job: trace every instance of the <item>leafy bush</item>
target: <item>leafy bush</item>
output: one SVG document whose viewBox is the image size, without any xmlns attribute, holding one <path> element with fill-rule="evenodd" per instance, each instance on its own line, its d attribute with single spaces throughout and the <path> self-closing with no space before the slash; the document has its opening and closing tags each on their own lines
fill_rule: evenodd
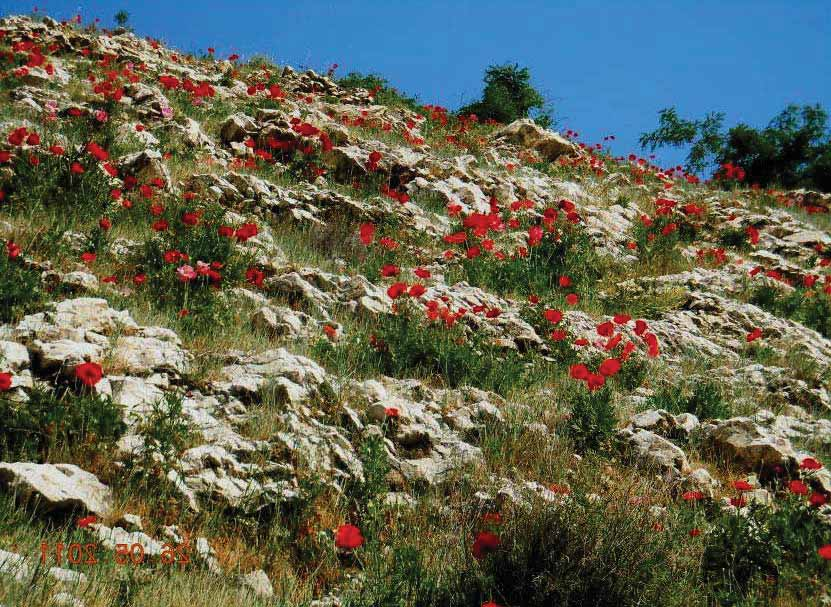
<svg viewBox="0 0 831 607">
<path fill-rule="evenodd" d="M 565 427 L 565 433 L 573 442 L 576 450 L 583 452 L 589 450 L 601 449 L 607 446 L 615 429 L 617 423 L 611 388 L 605 387 L 596 391 L 589 391 L 581 385 L 573 387 L 568 395 L 568 399 L 571 405 L 570 414 Z"/>
<path fill-rule="evenodd" d="M 314 348 L 314 354 L 330 366 L 343 367 L 358 367 L 345 371 L 371 376 L 379 373 L 397 377 L 418 377 L 439 378 L 452 387 L 470 385 L 504 394 L 527 381 L 529 370 L 521 355 L 513 351 L 507 351 L 490 343 L 487 338 L 475 333 L 468 335 L 462 326 L 457 324 L 448 328 L 442 323 L 425 323 L 412 307 L 402 304 L 398 313 L 378 318 L 369 335 L 355 333 L 351 339 L 336 345 L 321 339 Z"/>
<path fill-rule="evenodd" d="M 379 104 L 394 107 L 404 107 L 412 110 L 418 112 L 422 111 L 419 103 L 416 99 L 403 94 L 393 87 L 392 87 L 387 79 L 377 74 L 364 74 L 357 72 L 352 72 L 338 80 L 338 84 L 342 87 L 348 89 L 354 89 L 359 88 L 368 90 L 374 93 L 375 102 Z"/>
<path fill-rule="evenodd" d="M 682 217 L 677 214 L 673 215 L 656 215 L 649 226 L 642 222 L 635 223 L 633 240 L 637 243 L 641 259 L 647 263 L 654 264 L 656 260 L 663 260 L 677 262 L 684 258 L 678 249 L 678 244 L 682 242 L 688 243 L 694 241 L 696 234 L 696 228 Z"/>
<path fill-rule="evenodd" d="M 154 454 L 158 454 L 166 461 L 171 461 L 183 451 L 191 440 L 193 433 L 183 414 L 183 404 L 181 396 L 175 393 L 167 392 L 163 398 L 153 403 L 150 412 L 142 419 L 137 429 L 138 433 L 144 440 L 144 456 L 150 458 Z"/>
<path fill-rule="evenodd" d="M 170 205 L 158 216 L 158 220 L 167 222 L 169 227 L 153 238 L 147 240 L 134 261 L 138 273 L 146 276 L 144 287 L 148 293 L 152 293 L 152 303 L 159 309 L 175 311 L 188 310 L 183 323 L 189 325 L 199 325 L 204 328 L 226 319 L 228 310 L 217 296 L 222 290 L 237 286 L 246 279 L 246 274 L 253 261 L 253 255 L 241 252 L 236 246 L 232 231 L 230 236 L 220 234 L 219 229 L 223 224 L 224 210 L 218 206 L 202 208 Z M 210 271 L 199 273 L 192 280 L 182 281 L 176 272 L 185 265 L 196 269 L 199 262 L 210 265 Z M 197 225 L 188 225 L 182 220 L 186 214 L 198 217 Z"/>
<path fill-rule="evenodd" d="M 110 203 L 110 186 L 108 177 L 101 171 L 81 152 L 69 149 L 64 156 L 45 155 L 38 166 L 31 165 L 27 157 L 18 157 L 14 163 L 14 174 L 8 185 L 8 196 L 12 207 L 24 206 L 28 209 L 48 209 L 60 205 L 60 209 L 73 208 L 73 218 L 77 220 L 87 220 L 102 216 Z M 70 170 L 71 165 L 76 162 L 85 167 L 84 172 L 79 174 Z"/>
<path fill-rule="evenodd" d="M 530 508 L 517 508 L 503 516 L 505 522 L 500 532 L 501 548 L 485 559 L 483 569 L 490 583 L 486 586 L 502 604 L 530 607 L 554 605 L 568 607 L 584 606 L 689 605 L 689 590 L 694 586 L 690 564 L 679 550 L 677 539 L 666 533 L 655 533 L 647 511 L 624 506 L 625 496 L 619 496 L 620 503 L 589 500 L 585 494 L 575 490 L 564 502 L 552 503 L 539 500 Z"/>
<path fill-rule="evenodd" d="M 586 293 L 591 285 L 599 279 L 603 271 L 602 263 L 587 232 L 582 226 L 559 221 L 557 234 L 546 232 L 537 246 L 528 247 L 526 256 L 513 255 L 501 261 L 485 255 L 463 259 L 461 263 L 464 279 L 474 285 L 493 290 L 501 294 L 507 295 L 517 292 L 524 295 L 535 294 L 543 298 L 555 291 L 568 292 L 574 291 Z M 570 291 L 564 291 L 559 285 L 559 276 L 568 276 L 571 280 Z"/>
<path fill-rule="evenodd" d="M 655 131 L 642 134 L 640 144 L 653 150 L 663 146 L 681 147 L 690 146 L 686 165 L 689 171 L 701 171 L 714 162 L 723 167 L 728 164 L 740 167 L 744 174 L 736 177 L 763 186 L 778 185 L 786 188 L 805 187 L 829 191 L 831 187 L 831 140 L 828 133 L 826 111 L 818 105 L 790 105 L 772 119 L 765 129 L 757 129 L 745 124 L 739 124 L 724 133 L 722 129 L 724 113 L 710 113 L 702 120 L 687 120 L 679 117 L 675 108 L 665 108 L 659 114 L 659 126 Z"/>
<path fill-rule="evenodd" d="M 0 322 L 10 322 L 33 310 L 41 303 L 43 296 L 40 277 L 37 272 L 24 266 L 19 259 L 11 259 L 5 251 L 0 251 Z"/>
<path fill-rule="evenodd" d="M 664 387 L 658 390 L 648 398 L 644 407 L 648 409 L 663 409 L 674 414 L 691 413 L 702 419 L 722 419 L 729 418 L 732 413 L 731 408 L 721 385 L 717 382 L 703 379 L 685 388 L 681 386 Z"/>
<path fill-rule="evenodd" d="M 40 388 L 30 390 L 28 402 L 16 402 L 0 393 L 0 417 L 3 421 L 0 431 L 0 460 L 7 457 L 33 459 L 47 461 L 53 449 L 74 449 L 113 441 L 119 438 L 126 429 L 122 416 L 121 407 L 113 402 L 111 398 L 88 394 L 76 395 L 66 388 L 55 392 Z"/>
<path fill-rule="evenodd" d="M 545 101 L 543 97 L 530 83 L 530 70 L 526 67 L 520 68 L 518 64 L 506 64 L 502 65 L 490 65 L 485 72 L 482 99 L 457 110 L 459 115 L 475 114 L 480 121 L 491 120 L 506 124 L 518 119 L 528 117 L 532 110 L 536 111 L 536 120 L 542 127 L 550 127 L 553 118 L 544 110 Z"/>
<path fill-rule="evenodd" d="M 818 289 L 814 291 L 798 287 L 788 294 L 783 294 L 777 290 L 765 284 L 761 284 L 751 291 L 750 302 L 768 311 L 781 316 L 785 316 L 797 321 L 817 331 L 826 337 L 831 337 L 831 298 Z"/>
<path fill-rule="evenodd" d="M 723 515 L 708 535 L 702 562 L 702 574 L 720 605 L 741 605 L 749 594 L 767 594 L 769 599 L 787 590 L 792 596 L 806 600 L 817 595 L 822 585 L 831 582 L 831 574 L 826 563 L 817 553 L 817 548 L 827 542 L 827 527 L 818 511 L 792 495 L 773 506 L 749 505 L 747 516 Z"/>
</svg>

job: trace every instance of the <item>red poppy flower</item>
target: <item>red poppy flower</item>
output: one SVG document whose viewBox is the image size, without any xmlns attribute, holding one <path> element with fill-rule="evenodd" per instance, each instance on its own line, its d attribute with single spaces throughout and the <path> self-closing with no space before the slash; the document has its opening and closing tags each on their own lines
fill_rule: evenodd
<svg viewBox="0 0 831 607">
<path fill-rule="evenodd" d="M 391 277 L 399 275 L 400 270 L 398 267 L 392 264 L 387 264 L 381 267 L 380 273 L 382 277 Z"/>
<path fill-rule="evenodd" d="M 390 406 L 391 407 L 385 407 L 385 416 L 391 418 L 397 418 L 400 416 L 400 412 L 398 408 Z"/>
<path fill-rule="evenodd" d="M 2 372 L 0 375 L 0 392 L 4 392 L 10 390 L 12 385 L 12 375 L 7 372 Z"/>
<path fill-rule="evenodd" d="M 751 332 L 746 335 L 746 342 L 750 343 L 762 337 L 762 331 L 758 328 L 754 328 Z"/>
<path fill-rule="evenodd" d="M 375 231 L 375 226 L 370 223 L 362 223 L 359 229 L 359 237 L 361 241 L 365 246 L 369 246 L 373 242 Z"/>
<path fill-rule="evenodd" d="M 613 318 L 614 323 L 620 325 L 626 324 L 631 320 L 631 316 L 627 314 L 616 314 Z"/>
<path fill-rule="evenodd" d="M 753 486 L 745 480 L 738 480 L 733 482 L 733 487 L 738 491 L 749 491 L 753 490 Z"/>
<path fill-rule="evenodd" d="M 752 226 L 748 226 L 746 229 L 746 233 L 748 237 L 749 242 L 754 245 L 758 244 L 760 237 L 759 230 Z"/>
<path fill-rule="evenodd" d="M 105 217 L 106 218 L 101 218 L 99 221 L 99 226 L 102 230 L 107 231 L 112 227 L 112 223 L 109 219 Z"/>
<path fill-rule="evenodd" d="M 647 353 L 649 357 L 654 358 L 659 355 L 659 346 L 657 338 L 654 334 L 650 333 L 646 333 L 643 337 L 644 342 L 647 344 Z"/>
<path fill-rule="evenodd" d="M 596 330 L 599 335 L 603 337 L 610 337 L 614 333 L 615 329 L 614 325 L 611 321 L 607 321 L 602 323 L 597 326 Z"/>
<path fill-rule="evenodd" d="M 558 280 L 559 286 L 563 288 L 566 288 L 572 285 L 572 281 L 570 277 L 563 275 L 565 276 L 560 276 Z"/>
<path fill-rule="evenodd" d="M 199 216 L 195 213 L 191 212 L 187 212 L 182 215 L 182 223 L 189 226 L 196 226 L 199 222 Z"/>
<path fill-rule="evenodd" d="M 809 498 L 809 504 L 814 507 L 819 507 L 826 504 L 828 500 L 824 494 L 817 492 L 812 492 Z"/>
<path fill-rule="evenodd" d="M 410 297 L 417 298 L 425 293 L 426 289 L 423 285 L 419 284 L 414 284 L 409 288 L 408 294 Z"/>
<path fill-rule="evenodd" d="M 468 238 L 466 234 L 463 230 L 462 232 L 458 232 L 453 234 L 445 235 L 443 238 L 444 241 L 449 244 L 460 244 Z"/>
<path fill-rule="evenodd" d="M 22 250 L 20 246 L 10 240 L 11 241 L 7 241 L 6 246 L 7 254 L 9 259 L 15 259 L 19 257 Z"/>
<path fill-rule="evenodd" d="M 581 380 L 587 379 L 590 373 L 586 365 L 582 364 L 572 364 L 569 369 L 570 376 L 574 379 Z"/>
<path fill-rule="evenodd" d="M 603 375 L 599 374 L 590 373 L 586 380 L 587 387 L 590 391 L 594 391 L 599 389 L 603 387 L 605 383 L 605 378 Z"/>
<path fill-rule="evenodd" d="M 614 358 L 610 358 L 603 361 L 600 365 L 598 370 L 601 375 L 608 377 L 614 376 L 620 371 L 621 367 L 621 363 L 618 359 Z"/>
<path fill-rule="evenodd" d="M 85 172 L 84 168 L 81 164 L 77 162 L 73 162 L 70 168 L 71 172 L 77 174 L 81 174 Z"/>
<path fill-rule="evenodd" d="M 242 225 L 235 231 L 235 235 L 238 241 L 244 242 L 257 235 L 258 233 L 258 228 L 256 224 L 252 223 L 247 223 Z"/>
<path fill-rule="evenodd" d="M 78 528 L 86 528 L 93 524 L 97 522 L 97 517 L 93 515 L 90 515 L 79 519 L 78 518 L 77 525 Z"/>
<path fill-rule="evenodd" d="M 819 548 L 817 552 L 820 557 L 826 560 L 831 560 L 831 544 L 826 544 Z"/>
<path fill-rule="evenodd" d="M 574 306 L 572 305 L 576 305 L 579 301 L 579 296 L 576 294 L 572 293 L 567 295 L 565 299 L 568 304 Z"/>
<path fill-rule="evenodd" d="M 543 236 L 543 231 L 541 227 L 537 225 L 529 227 L 528 236 L 528 242 L 529 246 L 536 246 L 540 244 Z"/>
<path fill-rule="evenodd" d="M 546 320 L 553 324 L 557 324 L 561 321 L 563 317 L 563 313 L 559 310 L 555 309 L 548 309 L 543 313 Z"/>
<path fill-rule="evenodd" d="M 329 324 L 323 326 L 323 331 L 330 340 L 334 340 L 337 336 L 337 332 L 336 328 Z"/>
<path fill-rule="evenodd" d="M 95 386 L 103 378 L 103 371 L 100 364 L 92 362 L 85 362 L 75 367 L 75 376 L 85 385 L 89 387 Z"/>
<path fill-rule="evenodd" d="M 393 239 L 387 236 L 382 236 L 384 237 L 379 238 L 378 243 L 383 247 L 389 250 L 394 250 L 399 247 L 399 243 Z"/>
<path fill-rule="evenodd" d="M 396 299 L 402 295 L 407 291 L 407 284 L 402 282 L 396 282 L 388 288 L 387 292 L 388 296 L 392 299 Z"/>
<path fill-rule="evenodd" d="M 696 501 L 700 500 L 704 498 L 704 494 L 699 491 L 688 491 L 682 494 L 682 498 L 686 501 Z"/>
<path fill-rule="evenodd" d="M 471 550 L 474 557 L 479 561 L 489 554 L 497 550 L 501 544 L 500 538 L 495 533 L 484 531 L 482 531 L 477 533 L 476 537 L 472 545 Z"/>
<path fill-rule="evenodd" d="M 814 458 L 810 457 L 806 457 L 801 461 L 800 468 L 807 470 L 818 470 L 823 467 L 821 463 Z"/>
<path fill-rule="evenodd" d="M 701 535 L 701 530 L 697 528 L 692 528 L 688 533 L 690 537 L 696 537 L 700 535 Z"/>
<path fill-rule="evenodd" d="M 742 496 L 730 498 L 729 503 L 733 506 L 737 508 L 741 508 L 747 505 L 747 499 Z"/>
<path fill-rule="evenodd" d="M 254 267 L 249 267 L 246 272 L 246 281 L 251 284 L 257 287 L 261 287 L 263 283 L 265 276 L 264 272 Z"/>
<path fill-rule="evenodd" d="M 809 491 L 808 487 L 803 481 L 799 480 L 790 480 L 788 487 L 790 492 L 796 495 L 807 495 Z"/>
<path fill-rule="evenodd" d="M 551 332 L 550 337 L 553 341 L 557 342 L 562 341 L 566 339 L 567 335 L 566 331 L 562 330 L 555 330 Z"/>
<path fill-rule="evenodd" d="M 364 543 L 364 539 L 359 528 L 350 524 L 345 524 L 338 527 L 335 534 L 335 544 L 337 548 L 345 550 L 353 550 L 359 547 Z"/>
<path fill-rule="evenodd" d="M 81 254 L 80 259 L 85 263 L 91 263 L 95 261 L 96 259 L 96 254 L 92 252 L 85 252 Z"/>
</svg>

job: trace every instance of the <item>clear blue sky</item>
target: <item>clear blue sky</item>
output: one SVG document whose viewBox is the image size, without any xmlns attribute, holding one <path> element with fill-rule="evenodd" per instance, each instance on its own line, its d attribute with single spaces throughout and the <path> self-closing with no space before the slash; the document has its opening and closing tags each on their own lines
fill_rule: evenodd
<svg viewBox="0 0 831 607">
<path fill-rule="evenodd" d="M 352 70 L 381 73 L 404 92 L 418 95 L 421 100 L 455 108 L 479 95 L 483 71 L 488 64 L 515 61 L 530 68 L 536 86 L 551 99 L 561 126 L 578 130 L 583 140 L 593 143 L 612 133 L 616 136 L 615 153 L 637 151 L 637 135 L 656 126 L 658 109 L 675 104 L 682 115 L 699 117 L 711 109 L 726 112 L 728 125 L 741 121 L 761 127 L 788 103 L 817 103 L 831 110 L 831 0 L 688 0 L 642 1 L 597 0 L 586 2 L 537 1 L 357 1 L 223 1 L 207 0 L 78 1 L 45 0 L 41 2 L 0 0 L 0 14 L 29 12 L 34 6 L 57 18 L 67 18 L 80 11 L 85 22 L 100 16 L 103 25 L 110 25 L 117 9 L 126 9 L 138 34 L 154 36 L 184 51 L 201 51 L 213 45 L 222 56 L 263 54 L 280 63 L 321 69 L 338 62 L 341 75 Z M 681 161 L 683 153 L 661 152 L 658 160 L 666 165 Z"/>
</svg>

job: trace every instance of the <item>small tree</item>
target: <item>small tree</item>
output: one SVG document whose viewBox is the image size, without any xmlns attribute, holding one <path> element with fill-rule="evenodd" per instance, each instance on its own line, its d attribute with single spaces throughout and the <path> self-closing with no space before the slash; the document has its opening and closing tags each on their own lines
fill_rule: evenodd
<svg viewBox="0 0 831 607">
<path fill-rule="evenodd" d="M 114 15 L 114 19 L 118 26 L 123 28 L 127 26 L 129 19 L 129 13 L 125 10 L 121 9 Z"/>
<path fill-rule="evenodd" d="M 662 147 L 689 147 L 686 168 L 692 172 L 701 172 L 714 163 L 720 164 L 731 163 L 742 168 L 746 174 L 746 181 L 764 186 L 800 187 L 817 188 L 824 191 L 831 191 L 831 141 L 827 128 L 828 115 L 820 105 L 789 105 L 769 122 L 765 129 L 757 129 L 742 123 L 731 128 L 725 133 L 722 129 L 724 113 L 709 113 L 701 120 L 687 120 L 679 117 L 675 107 L 660 110 L 658 127 L 655 131 L 641 134 L 640 146 L 653 150 Z"/>
<path fill-rule="evenodd" d="M 527 117 L 536 109 L 535 120 L 544 127 L 549 127 L 553 119 L 545 109 L 545 98 L 530 84 L 530 73 L 527 67 L 520 68 L 517 63 L 512 64 L 492 65 L 486 69 L 484 79 L 484 87 L 481 99 L 460 109 L 458 113 L 462 115 L 474 114 L 481 120 L 491 119 L 503 123 L 509 123 L 517 119 Z"/>
<path fill-rule="evenodd" d="M 662 109 L 659 114 L 659 127 L 651 133 L 643 133 L 640 138 L 640 145 L 653 151 L 660 147 L 668 146 L 678 148 L 690 146 L 687 162 L 687 171 L 702 172 L 715 158 L 721 151 L 724 143 L 721 129 L 724 118 L 724 113 L 708 113 L 703 120 L 686 120 L 679 117 L 675 107 Z"/>
</svg>

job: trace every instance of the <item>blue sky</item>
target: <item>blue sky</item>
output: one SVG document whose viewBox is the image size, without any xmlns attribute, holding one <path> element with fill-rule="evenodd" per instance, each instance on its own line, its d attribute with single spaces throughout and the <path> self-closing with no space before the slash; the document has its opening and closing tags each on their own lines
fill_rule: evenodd
<svg viewBox="0 0 831 607">
<path fill-rule="evenodd" d="M 404 92 L 418 95 L 421 100 L 454 108 L 479 96 L 483 71 L 490 63 L 516 62 L 529 67 L 536 85 L 552 102 L 561 126 L 579 131 L 582 139 L 592 144 L 613 133 L 616 137 L 615 153 L 637 152 L 638 134 L 656 126 L 658 109 L 675 104 L 683 116 L 698 117 L 711 110 L 726 112 L 728 125 L 742 121 L 761 127 L 788 103 L 818 103 L 831 110 L 831 1 L 703 0 L 556 2 L 431 1 L 262 1 L 166 0 L 72 2 L 56 0 L 37 2 L 0 0 L 0 14 L 29 12 L 34 5 L 58 19 L 80 12 L 85 22 L 99 16 L 107 26 L 118 9 L 126 9 L 138 34 L 151 35 L 185 51 L 201 51 L 213 45 L 219 54 L 265 55 L 280 63 L 325 70 L 331 63 L 339 63 L 341 75 L 352 70 L 381 73 Z M 659 152 L 659 159 L 665 166 L 682 160 L 683 152 Z"/>
</svg>

